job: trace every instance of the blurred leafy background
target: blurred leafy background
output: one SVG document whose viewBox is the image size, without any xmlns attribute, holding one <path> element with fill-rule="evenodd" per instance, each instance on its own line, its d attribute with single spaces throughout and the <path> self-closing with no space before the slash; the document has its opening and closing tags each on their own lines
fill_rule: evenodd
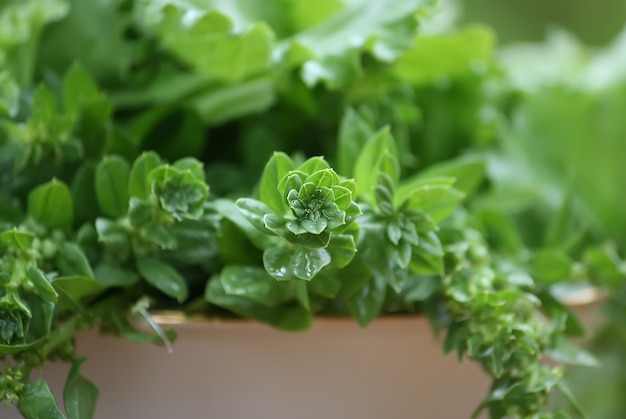
<svg viewBox="0 0 626 419">
<path fill-rule="evenodd" d="M 516 123 L 512 124 L 508 147 L 516 147 L 525 162 L 533 167 L 540 183 L 552 182 L 561 193 L 566 185 L 580 197 L 588 220 L 594 225 L 587 227 L 598 242 L 611 241 L 610 245 L 623 254 L 626 243 L 626 166 L 623 162 L 626 151 L 626 10 L 625 0 L 516 0 L 464 0 L 459 2 L 459 19 L 465 23 L 482 22 L 493 28 L 504 59 L 516 57 L 517 61 L 507 60 L 514 73 L 516 65 L 521 79 L 528 73 L 544 75 L 541 89 L 521 82 L 522 90 L 534 90 L 522 104 Z M 570 372 L 570 383 L 590 417 L 596 419 L 626 418 L 626 321 L 626 294 L 622 284 L 597 311 L 605 315 L 602 326 L 589 331 L 587 345 L 601 360 L 603 367 L 576 369 Z M 524 54 L 524 47 L 532 44 L 536 54 Z M 537 51 L 538 43 L 546 43 Z M 597 54 L 594 60 L 588 57 Z"/>
</svg>

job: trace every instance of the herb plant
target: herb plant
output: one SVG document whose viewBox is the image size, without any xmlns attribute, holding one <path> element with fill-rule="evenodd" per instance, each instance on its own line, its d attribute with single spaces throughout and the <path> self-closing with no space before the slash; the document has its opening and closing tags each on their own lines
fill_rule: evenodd
<svg viewBox="0 0 626 419">
<path fill-rule="evenodd" d="M 150 310 L 172 309 L 206 316 L 243 317 L 289 331 L 307 330 L 316 316 L 351 316 L 364 327 L 377 316 L 396 313 L 427 315 L 436 333 L 444 333 L 443 351 L 480 363 L 493 378 L 492 388 L 475 412 L 486 409 L 491 417 L 564 418 L 584 414 L 564 382 L 562 364 L 596 365 L 595 359 L 566 340 L 584 332 L 574 314 L 558 298 L 559 285 L 585 279 L 617 289 L 623 285 L 624 269 L 617 248 L 598 244 L 612 236 L 585 234 L 581 228 L 590 215 L 578 205 L 590 195 L 570 193 L 560 179 L 530 194 L 527 187 L 541 177 L 552 156 L 548 150 L 527 166 L 528 154 L 512 138 L 535 132 L 520 130 L 515 115 L 525 112 L 542 128 L 532 101 L 555 92 L 538 89 L 524 96 L 507 61 L 494 57 L 494 34 L 482 26 L 458 28 L 439 15 L 442 6 L 431 0 L 317 1 L 234 2 L 27 0 L 0 5 L 0 356 L 0 398 L 28 418 L 91 418 L 99 390 L 79 372 L 84 361 L 73 346 L 78 331 L 95 328 L 135 341 L 170 345 L 176 336 L 153 323 Z M 30 381 L 31 372 L 52 360 L 72 363 L 60 408 L 44 380 Z M 553 388 L 572 399 L 572 410 L 545 409 Z M 135 329 L 137 315 L 154 325 L 152 334 Z"/>
</svg>

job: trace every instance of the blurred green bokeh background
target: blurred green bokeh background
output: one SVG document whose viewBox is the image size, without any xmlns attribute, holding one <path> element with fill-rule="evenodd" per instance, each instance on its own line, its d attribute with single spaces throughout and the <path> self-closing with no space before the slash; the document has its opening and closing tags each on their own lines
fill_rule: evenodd
<svg viewBox="0 0 626 419">
<path fill-rule="evenodd" d="M 463 21 L 467 22 L 480 22 L 488 24 L 496 30 L 500 43 L 506 43 L 518 41 L 540 41 L 544 39 L 548 29 L 556 26 L 573 33 L 585 44 L 593 46 L 599 46 L 607 44 L 619 33 L 626 23 L 626 1 L 622 0 L 461 0 Z"/>
</svg>

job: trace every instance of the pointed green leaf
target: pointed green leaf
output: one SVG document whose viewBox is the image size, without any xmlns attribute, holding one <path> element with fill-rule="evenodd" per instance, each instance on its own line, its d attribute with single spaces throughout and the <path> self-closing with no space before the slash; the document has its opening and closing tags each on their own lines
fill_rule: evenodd
<svg viewBox="0 0 626 419">
<path fill-rule="evenodd" d="M 129 177 L 128 190 L 130 196 L 140 198 L 145 200 L 149 198 L 151 193 L 151 184 L 148 180 L 148 174 L 161 163 L 159 156 L 155 152 L 147 151 L 141 154 L 135 161 L 130 172 Z"/>
<path fill-rule="evenodd" d="M 155 258 L 142 258 L 137 260 L 137 269 L 141 276 L 149 283 L 167 295 L 175 299 L 180 303 L 187 299 L 188 295 L 188 287 L 184 278 L 171 266 Z"/>
<path fill-rule="evenodd" d="M 75 244 L 68 242 L 64 242 L 58 247 L 56 259 L 57 268 L 62 276 L 80 276 L 90 278 L 95 278 L 88 260 L 83 251 Z"/>
<path fill-rule="evenodd" d="M 293 162 L 286 154 L 279 152 L 275 152 L 266 165 L 261 178 L 259 189 L 259 199 L 267 205 L 278 214 L 283 214 L 286 208 L 286 203 L 278 187 L 280 182 L 293 168 Z"/>
<path fill-rule="evenodd" d="M 104 289 L 98 282 L 91 278 L 76 276 L 64 276 L 53 279 L 51 282 L 59 297 L 57 306 L 62 309 L 76 309 L 80 310 L 82 307 L 82 300 L 98 294 Z"/>
<path fill-rule="evenodd" d="M 354 176 L 355 157 L 359 154 L 368 140 L 374 133 L 374 129 L 358 112 L 351 108 L 348 108 L 342 118 L 339 130 L 339 137 L 337 143 L 338 148 L 337 153 L 337 171 L 345 176 Z"/>
<path fill-rule="evenodd" d="M 28 202 L 28 210 L 30 215 L 41 224 L 51 228 L 69 228 L 73 221 L 73 207 L 72 198 L 69 189 L 63 182 L 53 179 L 52 181 L 37 187 L 29 193 Z"/>
<path fill-rule="evenodd" d="M 90 381 L 84 378 L 80 373 L 81 364 L 85 361 L 85 358 L 81 358 L 75 361 L 69 373 L 67 381 L 64 389 L 63 396 L 65 408 L 69 419 L 89 419 L 93 417 L 95 409 L 96 402 L 99 392 L 96 386 Z"/>
<path fill-rule="evenodd" d="M 385 127 L 371 136 L 357 157 L 354 172 L 354 176 L 358 189 L 358 193 L 363 198 L 372 201 L 373 195 L 373 189 L 378 182 L 379 171 L 375 169 L 380 167 L 381 160 L 387 151 L 395 156 L 397 153 L 395 142 L 391 134 L 389 127 Z"/>
<path fill-rule="evenodd" d="M 44 273 L 39 269 L 34 266 L 29 266 L 27 273 L 28 277 L 32 282 L 36 290 L 38 295 L 45 300 L 52 302 L 56 302 L 58 298 L 58 294 L 56 292 L 48 279 Z"/>
<path fill-rule="evenodd" d="M 95 183 L 96 195 L 100 208 L 105 215 L 116 218 L 124 216 L 127 210 L 129 200 L 128 189 L 130 170 L 128 163 L 121 157 L 115 155 L 111 155 L 103 158 L 96 168 Z"/>
</svg>

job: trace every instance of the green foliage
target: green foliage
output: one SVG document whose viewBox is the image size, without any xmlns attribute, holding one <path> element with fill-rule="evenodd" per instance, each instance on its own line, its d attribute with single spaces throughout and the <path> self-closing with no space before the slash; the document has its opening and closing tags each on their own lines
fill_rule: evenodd
<svg viewBox="0 0 626 419">
<path fill-rule="evenodd" d="M 151 321 L 149 309 L 170 309 L 210 316 L 239 316 L 291 332 L 309 329 L 317 315 L 351 316 L 363 327 L 379 316 L 395 313 L 424 315 L 443 337 L 443 351 L 479 363 L 494 381 L 479 409 L 493 417 L 568 417 L 565 411 L 548 412 L 545 407 L 552 390 L 560 390 L 580 417 L 582 410 L 563 381 L 564 365 L 598 366 L 595 357 L 566 340 L 585 333 L 579 319 L 561 299 L 562 290 L 592 284 L 614 294 L 612 316 L 623 320 L 624 261 L 623 196 L 620 186 L 623 153 L 624 73 L 617 70 L 598 83 L 583 75 L 573 84 L 528 68 L 520 51 L 494 55 L 495 35 L 485 27 L 441 28 L 430 25 L 434 0 L 274 1 L 120 1 L 99 2 L 27 0 L 0 5 L 0 242 L 0 400 L 30 418 L 64 417 L 44 380 L 31 381 L 31 372 L 49 361 L 61 360 L 72 364 L 62 399 L 68 418 L 90 418 L 94 413 L 98 390 L 80 371 L 83 359 L 76 356 L 73 339 L 80 330 L 97 328 L 133 341 L 168 345 L 173 334 L 153 324 L 154 334 L 135 329 L 133 315 Z M 606 62 L 619 70 L 623 40 L 601 55 L 574 61 L 581 74 L 592 74 Z"/>
</svg>

